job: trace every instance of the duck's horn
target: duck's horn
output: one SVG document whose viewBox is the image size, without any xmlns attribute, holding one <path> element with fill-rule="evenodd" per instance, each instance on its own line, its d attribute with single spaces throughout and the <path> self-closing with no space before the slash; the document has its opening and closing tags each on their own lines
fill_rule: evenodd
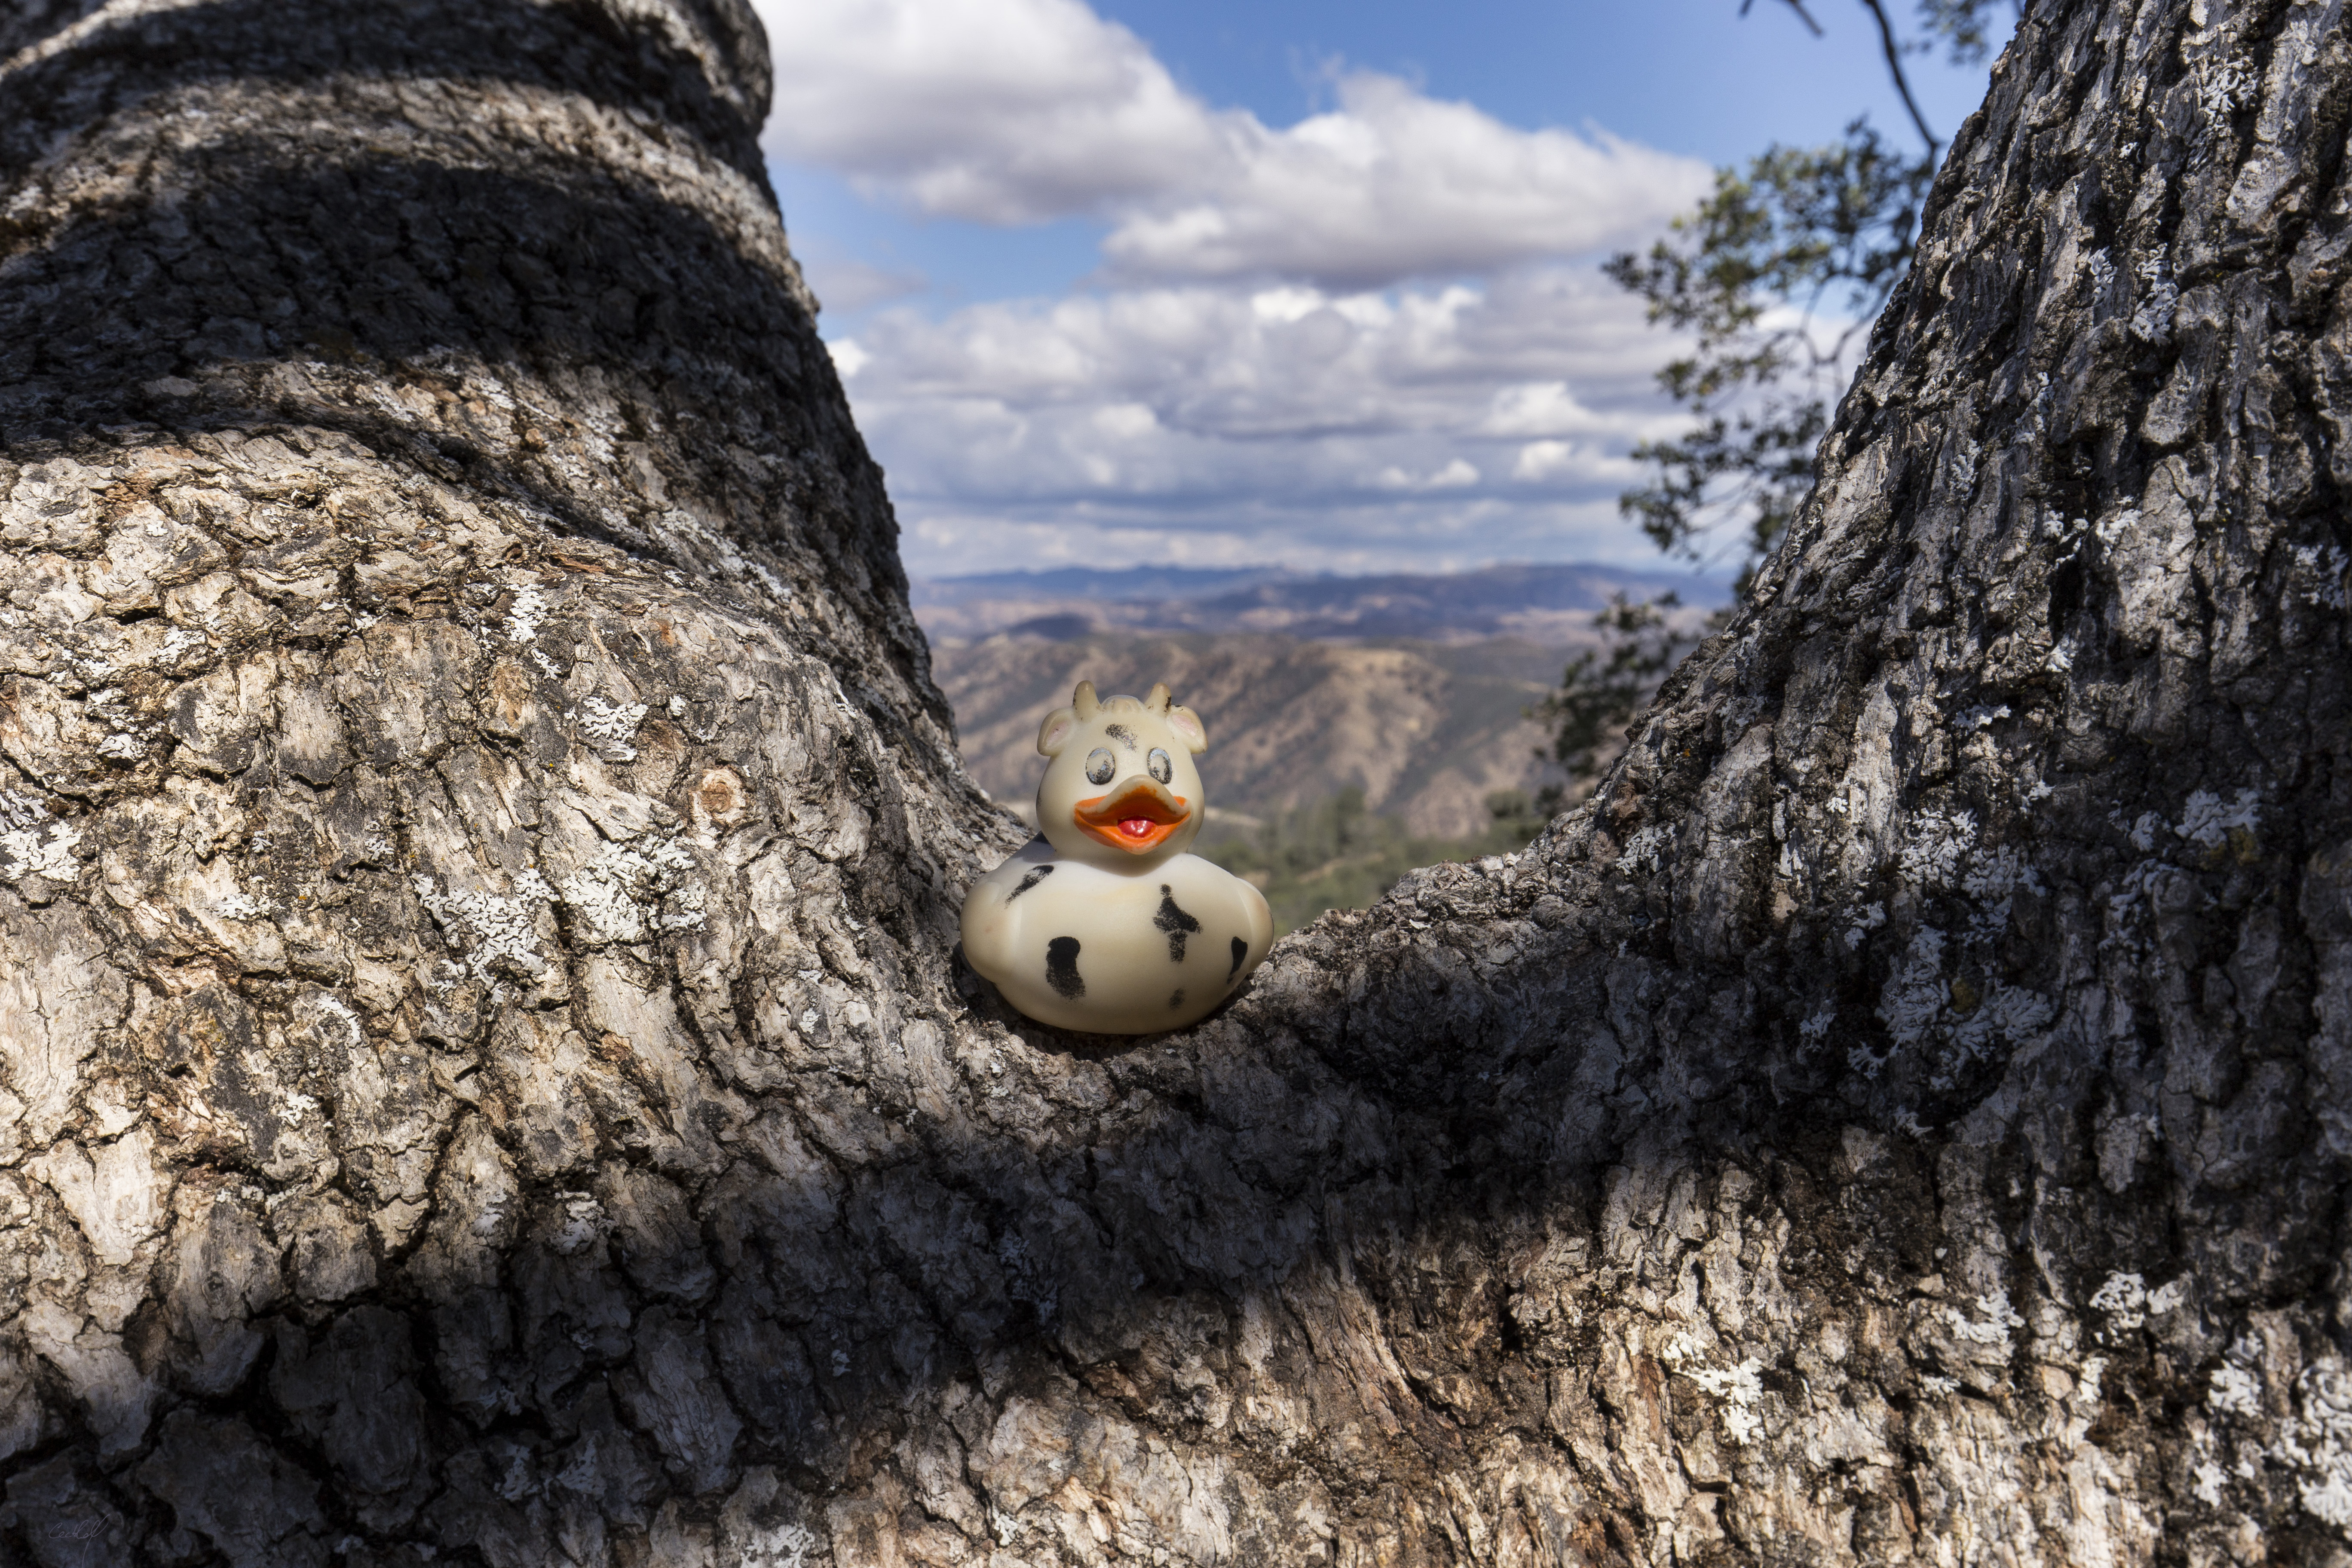
<svg viewBox="0 0 2352 1568">
<path fill-rule="evenodd" d="M 1098 709 L 1099 701 L 1095 687 L 1090 680 L 1081 680 L 1074 690 L 1073 706 L 1080 721 L 1091 720 Z"/>
<path fill-rule="evenodd" d="M 1169 710 L 1172 699 L 1170 688 L 1164 683 L 1154 683 L 1145 701 L 1145 706 L 1151 711 L 1164 716 Z"/>
</svg>

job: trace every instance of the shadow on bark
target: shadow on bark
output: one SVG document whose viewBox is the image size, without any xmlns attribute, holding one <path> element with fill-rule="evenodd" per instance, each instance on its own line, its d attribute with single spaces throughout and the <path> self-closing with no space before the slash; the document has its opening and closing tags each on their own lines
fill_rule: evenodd
<svg viewBox="0 0 2352 1568">
<path fill-rule="evenodd" d="M 194 193 L 106 204 L 0 261 L 0 376 L 10 384 L 0 440 L 22 462 L 69 445 L 122 441 L 142 428 L 248 431 L 280 424 L 344 432 L 374 451 L 553 519 L 559 529 L 768 594 L 746 576 L 741 550 L 766 550 L 785 578 L 845 602 L 897 662 L 908 691 L 949 723 L 910 616 L 882 479 L 843 409 L 837 381 L 780 239 L 772 255 L 752 255 L 712 216 L 572 164 L 516 173 L 373 153 L 330 164 L 289 164 L 282 143 L 230 144 L 216 150 L 228 174 Z M 860 691 L 859 700 L 894 730 L 893 701 Z M 861 656 L 835 655 L 846 675 Z"/>
<path fill-rule="evenodd" d="M 85 126 L 136 109 L 153 95 L 226 86 L 258 89 L 321 88 L 349 80 L 447 79 L 491 93 L 539 91 L 586 98 L 617 112 L 651 114 L 698 142 L 711 155 L 767 191 L 765 163 L 757 144 L 772 87 L 764 41 L 746 7 L 730 0 L 692 0 L 689 9 L 709 53 L 691 53 L 642 24 L 632 27 L 599 0 L 556 0 L 546 6 L 388 4 L 352 6 L 335 0 L 211 0 L 104 21 L 56 54 L 11 73 L 4 100 L 20 107 L 0 114 L 0 167 L 30 165 L 44 153 L 51 105 L 73 104 L 73 119 Z M 0 61 L 100 7 L 84 0 L 50 0 L 0 27 Z"/>
<path fill-rule="evenodd" d="M 1856 1133 L 1857 1106 L 1829 1083 L 1730 1115 L 1721 1083 L 1682 1108 L 1625 1099 L 1620 1074 L 1659 1087 L 1677 1079 L 1669 1052 L 1608 1064 L 1606 1097 L 1591 1087 L 1592 1051 L 1558 1043 L 1559 1021 L 1611 1008 L 1599 982 L 1554 993 L 1546 1014 L 1402 1041 L 1432 1058 L 1402 1098 L 1372 1085 L 1387 1072 L 1331 1037 L 1256 1037 L 1252 1018 L 1116 1053 L 1105 1070 L 1145 1121 L 1081 1144 L 1050 1126 L 988 1126 L 980 1089 L 948 1124 L 865 1130 L 887 1148 L 851 1148 L 833 1110 L 792 1091 L 769 1096 L 736 1165 L 697 1195 L 655 1168 L 610 1164 L 579 1194 L 523 1185 L 472 1199 L 448 1172 L 487 1167 L 488 1128 L 470 1117 L 450 1137 L 436 1226 L 358 1305 L 292 1300 L 308 1263 L 298 1243 L 285 1285 L 241 1286 L 278 1267 L 234 1202 L 178 1240 L 178 1282 L 134 1323 L 131 1342 L 176 1397 L 126 1474 L 104 1481 L 103 1433 L 58 1431 L 10 1465 L 15 1531 L 43 1563 L 89 1561 L 67 1544 L 147 1539 L 161 1558 L 215 1551 L 235 1563 L 321 1563 L 339 1541 L 357 1562 L 407 1561 L 385 1542 L 425 1540 L 498 1563 L 540 1563 L 551 1540 L 577 1545 L 734 1508 L 769 1530 L 819 1526 L 825 1498 L 871 1486 L 878 1468 L 995 1463 L 1024 1444 L 1076 1465 L 1102 1431 L 1025 1432 L 1020 1412 L 1083 1399 L 1097 1412 L 1184 1441 L 1213 1438 L 1235 1384 L 1285 1391 L 1352 1448 L 1314 1457 L 1345 1500 L 1433 1493 L 1440 1470 L 1505 1432 L 1562 1447 L 1610 1345 L 1587 1330 L 1529 1362 L 1531 1279 L 1544 1256 L 1570 1257 L 1588 1293 L 1636 1224 L 1670 1234 L 1736 1191 L 1757 1234 L 1795 1233 L 1776 1268 L 1829 1321 L 1937 1272 L 1948 1234 L 1942 1145 Z M 2062 1300 L 2085 1300 L 2112 1269 L 2226 1271 L 2230 1261 L 2173 1229 L 2171 1176 L 2051 1202 L 2031 1129 L 1972 1157 L 1968 1173 Z M 2281 1163 L 2298 1173 L 2216 1230 L 2265 1236 L 2279 1255 L 2241 1271 L 2240 1300 L 2297 1300 L 2323 1286 L 2336 1199 L 2314 1172 L 2307 1127 Z M 2116 1065 L 2059 1053 L 2028 1081 L 2057 1118 L 2080 1119 L 2119 1085 Z M 1605 1457 L 1574 1449 L 1595 1520 L 1630 1542 L 1651 1527 Z M 1905 1409 L 1925 1378 L 1973 1370 L 1932 1360 L 1875 1365 L 1877 1382 Z M 1354 1316 L 1393 1351 L 1387 1368 L 1324 1336 Z M 1265 1454 L 1267 1489 L 1303 1483 L 1300 1458 Z M 2147 1356 L 2117 1352 L 2111 1380 L 2127 1393 Z"/>
<path fill-rule="evenodd" d="M 467 479 L 528 497 L 577 524 L 613 508 L 613 493 L 585 493 L 548 470 L 544 454 L 569 432 L 560 399 L 591 365 L 601 394 L 688 433 L 663 455 L 710 467 L 677 477 L 721 500 L 757 482 L 755 472 L 726 468 L 725 449 L 854 442 L 854 433 L 824 427 L 805 412 L 835 400 L 831 365 L 774 261 L 748 257 L 705 215 L 608 179 L 566 186 L 552 170 L 537 178 L 371 153 L 328 170 L 275 163 L 274 147 L 222 148 L 239 176 L 193 197 L 113 205 L 0 263 L 0 374 L 10 383 L 8 444 L 59 440 L 131 421 L 181 428 L 233 428 L 268 418 L 343 428 L 364 438 L 406 428 L 440 455 L 467 459 Z M 465 406 L 467 374 L 500 371 L 550 405 L 501 411 Z M 772 543 L 816 519 L 746 510 L 726 519 L 749 539 Z M 422 399 L 408 417 L 351 392 L 387 382 Z M 657 551 L 664 542 L 639 532 L 633 546 Z M 269 374 L 278 366 L 299 367 L 299 381 Z"/>
</svg>

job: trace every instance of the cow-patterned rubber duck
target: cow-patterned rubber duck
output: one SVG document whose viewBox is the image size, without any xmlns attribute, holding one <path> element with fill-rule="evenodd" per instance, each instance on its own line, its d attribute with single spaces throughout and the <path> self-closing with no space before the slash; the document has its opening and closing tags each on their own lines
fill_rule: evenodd
<svg viewBox="0 0 2352 1568">
<path fill-rule="evenodd" d="M 1040 836 L 975 885 L 961 908 L 961 937 L 966 961 L 1025 1016 L 1069 1030 L 1109 1034 L 1148 1034 L 1185 1026 L 1205 1016 L 1239 987 L 1273 945 L 1271 911 L 1258 889 L 1186 850 L 1204 819 L 1202 786 L 1192 759 L 1208 744 L 1202 721 L 1159 684 L 1145 700 L 1120 695 L 1099 700 L 1091 681 L 1079 683 L 1070 706 L 1055 710 L 1042 724 L 1036 748 L 1050 760 L 1036 797 Z"/>
</svg>

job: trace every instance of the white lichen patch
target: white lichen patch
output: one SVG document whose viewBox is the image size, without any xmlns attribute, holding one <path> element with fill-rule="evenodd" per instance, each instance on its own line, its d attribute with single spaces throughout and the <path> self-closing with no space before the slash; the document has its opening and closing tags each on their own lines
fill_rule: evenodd
<svg viewBox="0 0 2352 1568">
<path fill-rule="evenodd" d="M 2011 1331 L 2024 1325 L 2024 1319 L 2012 1310 L 2006 1289 L 1998 1289 L 1977 1297 L 1975 1316 L 1957 1306 L 1946 1306 L 1942 1313 L 1955 1336 L 1966 1342 L 1995 1347 L 2003 1358 L 2010 1354 L 2013 1347 Z"/>
<path fill-rule="evenodd" d="M 2226 1361 L 2210 1374 L 2207 1397 L 2208 1408 L 2249 1418 L 2261 1414 L 2261 1388 L 2259 1379 L 2250 1369 L 2235 1361 Z"/>
<path fill-rule="evenodd" d="M 1682 1373 L 1710 1395 L 1722 1402 L 1719 1414 L 1726 1434 L 1733 1443 L 1744 1446 L 1753 1441 L 1762 1428 L 1758 1408 L 1764 1392 L 1760 1380 L 1761 1363 L 1752 1356 L 1734 1366 L 1724 1368 L 1701 1367 Z"/>
<path fill-rule="evenodd" d="M 1930 807 L 1920 813 L 1913 821 L 1899 856 L 1900 873 L 1906 883 L 1922 889 L 1948 886 L 1957 876 L 1966 854 L 1977 842 L 1979 828 L 1973 815 L 1964 809 L 1946 810 Z"/>
<path fill-rule="evenodd" d="M 2295 575 L 2308 584 L 2302 596 L 2323 609 L 2346 609 L 2348 593 L 2345 593 L 2345 569 L 2352 565 L 2352 557 L 2347 557 L 2339 545 L 2299 545 L 2295 550 Z"/>
<path fill-rule="evenodd" d="M 584 736 L 594 742 L 606 760 L 617 762 L 635 761 L 636 753 L 630 742 L 649 711 L 645 703 L 613 703 L 600 695 L 592 694 L 566 712 Z"/>
<path fill-rule="evenodd" d="M 583 935 L 593 943 L 630 942 L 645 940 L 649 933 L 699 928 L 706 922 L 707 889 L 687 879 L 696 867 L 692 856 L 672 840 L 648 839 L 632 843 L 604 845 L 587 865 L 562 879 L 557 888 L 562 901 L 581 924 Z"/>
<path fill-rule="evenodd" d="M 540 626 L 549 609 L 545 597 L 537 587 L 526 585 L 516 594 L 506 622 L 505 634 L 511 643 L 530 643 L 538 635 Z"/>
<path fill-rule="evenodd" d="M 1857 949 L 1869 931 L 1884 926 L 1887 918 L 1884 902 L 1873 902 L 1863 909 L 1845 934 L 1845 942 L 1850 951 Z"/>
<path fill-rule="evenodd" d="M 2005 900 L 2021 888 L 2038 895 L 2047 891 L 2031 861 L 2015 847 L 2004 845 L 1996 850 L 1974 856 L 1959 885 L 1972 898 L 1984 900 Z"/>
<path fill-rule="evenodd" d="M 2293 553 L 2299 577 L 2311 585 L 2305 591 L 2307 601 L 2320 607 L 2340 611 L 2347 608 L 2347 566 L 2352 566 L 2352 560 L 2341 547 L 2331 544 L 2298 547 Z"/>
<path fill-rule="evenodd" d="M 591 1193 L 575 1191 L 558 1194 L 562 1215 L 554 1224 L 550 1240 L 557 1253 L 572 1257 L 609 1235 L 613 1225 L 604 1208 Z"/>
<path fill-rule="evenodd" d="M 1948 993 L 1941 970 L 1946 936 L 1939 930 L 1923 926 L 1916 932 L 1883 990 L 1877 1012 L 1897 1047 L 1914 1047 L 1927 1038 L 1946 1005 Z"/>
<path fill-rule="evenodd" d="M 185 655 L 208 647 L 208 640 L 204 633 L 193 627 L 174 627 L 158 647 L 153 656 L 155 665 L 168 668 L 177 665 Z"/>
<path fill-rule="evenodd" d="M 2199 60 L 2196 71 L 2198 105 L 2209 135 L 2221 135 L 2235 111 L 2254 98 L 2259 87 L 2259 78 L 2247 63 L 2231 55 Z"/>
<path fill-rule="evenodd" d="M 1990 852 L 1980 851 L 1972 857 L 1959 885 L 1964 892 L 1983 906 L 1969 919 L 1969 936 L 1980 941 L 1991 941 L 2006 929 L 2019 889 L 2043 896 L 2047 890 L 2033 866 L 2016 847 L 2005 845 Z"/>
<path fill-rule="evenodd" d="M 215 907 L 217 912 L 227 919 L 247 921 L 267 918 L 272 911 L 272 906 L 254 897 L 241 886 L 232 882 L 228 891 L 215 900 Z"/>
<path fill-rule="evenodd" d="M 40 798 L 18 792 L 0 792 L 0 871 L 15 882 L 37 875 L 53 881 L 71 881 L 77 869 L 72 852 L 82 837 L 80 831 L 68 823 L 52 816 Z"/>
<path fill-rule="evenodd" d="M 2147 1295 L 2142 1276 L 2136 1272 L 2112 1272 L 2092 1297 L 2089 1305 L 2093 1310 L 2107 1314 L 2112 1327 L 2121 1330 L 2137 1329 L 2145 1323 Z"/>
<path fill-rule="evenodd" d="M 2136 948 L 2139 945 L 2137 931 L 2138 917 L 2151 905 L 2151 894 L 2164 879 L 2178 874 L 2177 868 L 2165 861 L 2152 860 L 2137 864 L 2125 874 L 2117 890 L 2107 899 L 2107 934 L 2101 940 L 2101 948 Z"/>
<path fill-rule="evenodd" d="M 2055 1017 L 2055 1005 L 2038 992 L 1994 981 L 1976 1006 L 1964 1014 L 1950 1028 L 1951 1042 L 1971 1058 L 1985 1058 L 1998 1047 L 2014 1047 L 2025 1043 Z"/>
<path fill-rule="evenodd" d="M 2352 1374 L 2336 1356 L 2326 1355 L 2315 1360 L 2297 1383 L 2297 1412 L 2282 1429 L 2279 1448 L 2301 1473 L 2297 1484 L 2299 1500 L 2306 1511 L 2348 1537 L 2352 1537 Z"/>
<path fill-rule="evenodd" d="M 2228 803 L 2206 790 L 2192 793 L 2184 804 L 2182 821 L 2174 830 L 2178 836 L 2208 849 L 2221 846 L 2236 831 L 2251 834 L 2259 822 L 2260 791 L 2243 788 Z"/>
<path fill-rule="evenodd" d="M 1671 841 L 1671 831 L 1664 826 L 1653 824 L 1638 829 L 1626 843 L 1616 862 L 1618 868 L 1630 873 L 1654 872 L 1658 868 L 1662 853 Z"/>
<path fill-rule="evenodd" d="M 476 890 L 437 892 L 433 878 L 418 873 L 411 882 L 421 902 L 446 933 L 467 943 L 466 966 L 477 980 L 492 981 L 494 967 L 502 963 L 535 977 L 547 967 L 539 951 L 533 904 L 546 900 L 545 882 L 534 876 L 535 888 L 505 897 Z"/>
<path fill-rule="evenodd" d="M 2083 258 L 2078 275 L 2088 279 L 2093 306 L 2104 300 L 2116 275 L 2116 268 L 2108 250 L 2103 248 L 2090 253 Z"/>
</svg>

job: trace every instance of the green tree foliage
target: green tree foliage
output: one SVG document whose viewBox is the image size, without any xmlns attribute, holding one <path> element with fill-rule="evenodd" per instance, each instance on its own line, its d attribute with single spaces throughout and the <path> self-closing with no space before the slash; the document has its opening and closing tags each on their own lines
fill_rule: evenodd
<svg viewBox="0 0 2352 1568">
<path fill-rule="evenodd" d="M 1738 560 L 1736 597 L 1743 597 L 1812 487 L 1814 457 L 1834 398 L 1851 377 L 1853 353 L 1908 269 L 1922 205 L 1942 150 L 1912 96 L 1905 59 L 1941 49 L 1956 66 L 1981 60 L 1989 47 L 1988 21 L 1998 5 L 2022 15 L 2022 0 L 1918 0 L 1916 31 L 1904 37 L 1881 0 L 1860 0 L 1918 139 L 1916 151 L 1889 140 L 1859 117 L 1838 142 L 1814 148 L 1769 147 L 1742 168 L 1718 169 L 1713 192 L 1645 254 L 1622 253 L 1605 264 L 1610 278 L 1645 300 L 1649 321 L 1691 336 L 1693 348 L 1660 371 L 1659 384 L 1695 420 L 1679 437 L 1640 444 L 1633 455 L 1653 469 L 1649 481 L 1622 494 L 1619 507 L 1663 552 L 1697 563 Z M 1555 754 L 1580 779 L 1592 778 L 1630 721 L 1695 640 L 1672 637 L 1659 603 L 1632 605 L 1620 599 L 1595 619 L 1608 638 L 1603 651 L 1581 653 L 1565 670 L 1562 687 L 1533 712 L 1556 725 Z M 1824 30 L 1802 0 L 1781 0 L 1817 36 Z"/>
<path fill-rule="evenodd" d="M 1659 372 L 1660 384 L 1698 421 L 1680 437 L 1642 444 L 1633 456 L 1655 469 L 1654 480 L 1622 496 L 1620 506 L 1662 551 L 1700 562 L 1730 524 L 1742 552 L 1739 592 L 1784 532 L 1811 483 L 1814 451 L 1827 425 L 1828 402 L 1848 374 L 1848 352 L 1884 304 L 1906 266 L 1931 168 L 1857 119 L 1841 142 L 1815 149 L 1770 148 L 1743 170 L 1718 170 L 1713 193 L 1645 255 L 1621 254 L 1606 265 L 1610 277 L 1647 301 L 1649 320 L 1693 334 L 1696 345 Z"/>
<path fill-rule="evenodd" d="M 1333 909 L 1361 908 L 1377 901 L 1407 870 L 1442 861 L 1474 859 L 1518 848 L 1540 832 L 1558 799 L 1555 790 L 1531 800 L 1523 791 L 1499 792 L 1486 801 L 1494 819 L 1486 832 L 1464 840 L 1415 837 L 1398 819 L 1371 811 L 1360 786 L 1350 786 L 1326 799 L 1281 813 L 1257 827 L 1198 847 L 1205 858 L 1259 886 L 1268 900 L 1278 937 Z"/>
<path fill-rule="evenodd" d="M 1629 724 L 1669 671 L 1698 639 L 1675 629 L 1667 614 L 1680 603 L 1672 592 L 1649 601 L 1632 602 L 1620 591 L 1594 621 L 1606 635 L 1605 650 L 1583 650 L 1568 667 L 1561 689 L 1547 696 L 1530 714 L 1553 725 L 1553 754 L 1577 781 L 1591 781 L 1611 758 Z"/>
</svg>

